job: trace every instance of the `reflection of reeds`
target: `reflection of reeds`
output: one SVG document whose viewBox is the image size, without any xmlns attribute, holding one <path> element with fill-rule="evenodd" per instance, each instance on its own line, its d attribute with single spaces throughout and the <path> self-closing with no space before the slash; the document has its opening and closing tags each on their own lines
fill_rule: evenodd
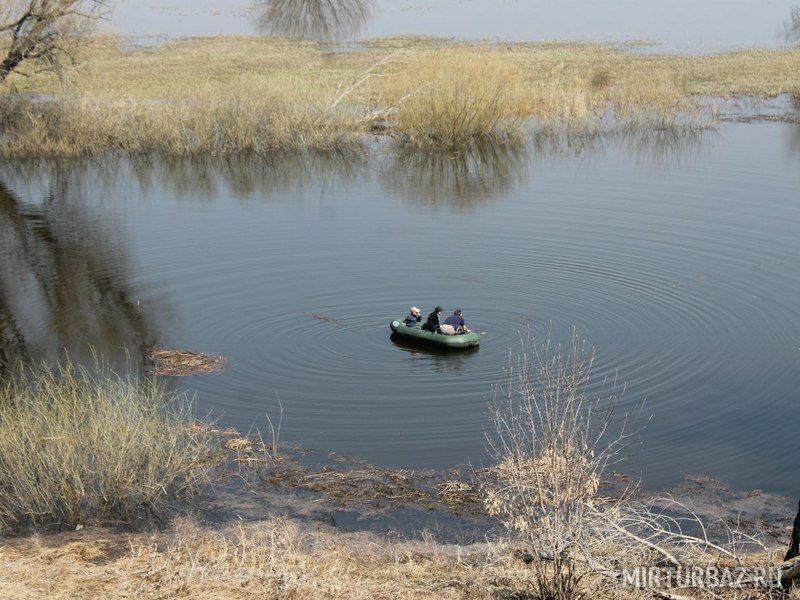
<svg viewBox="0 0 800 600">
<path fill-rule="evenodd" d="M 434 149 L 420 150 L 409 148 L 398 148 L 391 163 L 385 170 L 384 179 L 389 187 L 399 190 L 412 202 L 444 203 L 457 208 L 467 208 L 488 198 L 492 198 L 514 187 L 526 172 L 528 153 L 524 144 L 475 143 L 458 151 L 446 151 Z"/>
</svg>

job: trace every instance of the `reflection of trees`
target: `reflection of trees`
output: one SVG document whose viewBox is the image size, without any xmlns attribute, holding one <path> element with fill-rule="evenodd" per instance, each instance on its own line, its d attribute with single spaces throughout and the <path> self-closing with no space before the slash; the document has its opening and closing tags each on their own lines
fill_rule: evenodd
<svg viewBox="0 0 800 600">
<path fill-rule="evenodd" d="M 527 174 L 528 152 L 524 146 L 518 145 L 484 143 L 475 145 L 462 152 L 424 151 L 413 149 L 400 149 L 396 151 L 391 162 L 384 171 L 385 182 L 390 188 L 398 190 L 411 201 L 434 204 L 443 203 L 459 209 L 465 209 L 513 189 Z"/>
<path fill-rule="evenodd" d="M 371 14 L 373 6 L 372 0 L 259 0 L 257 4 L 260 10 L 258 25 L 262 30 L 279 35 L 320 40 L 336 40 L 355 34 L 364 26 Z"/>
<path fill-rule="evenodd" d="M 14 361 L 35 358 L 54 358 L 65 348 L 75 359 L 94 348 L 102 356 L 111 356 L 131 348 L 143 357 L 154 342 L 148 320 L 139 309 L 126 280 L 120 246 L 113 243 L 101 224 L 90 220 L 85 212 L 69 201 L 69 180 L 57 174 L 41 202 L 24 202 L 0 179 L 0 225 L 3 244 L 0 253 L 0 369 L 7 369 Z"/>
</svg>

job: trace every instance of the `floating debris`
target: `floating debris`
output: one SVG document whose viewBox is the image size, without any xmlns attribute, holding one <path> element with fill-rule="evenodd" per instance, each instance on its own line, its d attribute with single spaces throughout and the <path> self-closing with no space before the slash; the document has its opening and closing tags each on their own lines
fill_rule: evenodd
<svg viewBox="0 0 800 600">
<path fill-rule="evenodd" d="M 152 363 L 149 373 L 154 375 L 169 376 L 185 376 L 212 373 L 221 369 L 226 364 L 227 360 L 224 356 L 169 349 L 154 349 L 150 356 Z"/>
<path fill-rule="evenodd" d="M 340 324 L 339 320 L 320 313 L 304 312 L 303 314 L 307 317 L 312 319 L 319 320 L 334 324 Z"/>
<path fill-rule="evenodd" d="M 246 438 L 234 438 L 227 441 L 226 444 L 227 448 L 238 452 L 241 451 L 251 451 L 252 445 L 253 440 Z"/>
<path fill-rule="evenodd" d="M 481 500 L 478 490 L 475 485 L 465 481 L 453 479 L 442 481 L 434 486 L 442 501 L 451 506 L 461 506 L 471 504 L 478 504 Z"/>
</svg>

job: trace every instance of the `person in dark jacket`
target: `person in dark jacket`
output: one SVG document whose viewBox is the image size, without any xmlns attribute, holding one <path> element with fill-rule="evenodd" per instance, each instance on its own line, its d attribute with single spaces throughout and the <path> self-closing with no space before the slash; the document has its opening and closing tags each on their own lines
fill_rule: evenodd
<svg viewBox="0 0 800 600">
<path fill-rule="evenodd" d="M 438 333 L 440 329 L 440 323 L 439 316 L 443 310 L 441 306 L 436 306 L 433 312 L 429 313 L 426 323 L 422 327 L 422 329 L 435 333 Z"/>
<path fill-rule="evenodd" d="M 411 307 L 409 315 L 406 316 L 404 320 L 404 324 L 409 327 L 413 327 L 421 321 L 421 312 L 419 308 L 415 307 Z"/>
<path fill-rule="evenodd" d="M 469 332 L 469 328 L 466 326 L 464 318 L 463 318 L 461 309 L 456 309 L 453 314 L 445 319 L 444 323 L 453 327 L 456 333 L 464 333 Z"/>
</svg>

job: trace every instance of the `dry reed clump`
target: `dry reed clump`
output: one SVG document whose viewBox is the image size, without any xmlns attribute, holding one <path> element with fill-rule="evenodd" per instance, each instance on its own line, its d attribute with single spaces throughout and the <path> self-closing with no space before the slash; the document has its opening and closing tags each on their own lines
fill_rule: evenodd
<svg viewBox="0 0 800 600">
<path fill-rule="evenodd" d="M 209 470 L 218 458 L 217 443 L 208 428 L 193 421 L 185 398 L 170 396 L 153 382 L 123 378 L 104 370 L 94 375 L 66 364 L 53 371 L 43 367 L 18 372 L 0 386 L 0 532 L 27 526 L 71 527 L 94 519 L 132 522 L 136 519 L 159 515 L 171 501 L 193 494 L 206 481 Z"/>
<path fill-rule="evenodd" d="M 201 353 L 172 349 L 153 349 L 150 353 L 149 358 L 152 363 L 147 373 L 162 376 L 187 376 L 212 373 L 221 370 L 228 361 L 224 356 Z"/>
<path fill-rule="evenodd" d="M 257 153 L 264 154 L 286 151 L 341 151 L 359 144 L 352 118 L 341 112 L 328 113 L 310 106 L 259 97 L 230 97 L 139 100 L 130 99 L 78 98 L 56 96 L 39 99 L 5 97 L 0 105 L 0 155 L 26 157 L 48 155 L 73 157 L 115 151 L 131 154 L 160 153 L 174 155 Z"/>
<path fill-rule="evenodd" d="M 520 74 L 510 63 L 499 60 L 490 53 L 460 54 L 448 52 L 424 55 L 419 59 L 407 62 L 388 85 L 393 87 L 391 94 L 396 100 L 398 107 L 393 119 L 393 129 L 408 144 L 421 147 L 458 148 L 477 142 L 519 142 L 523 136 L 523 125 L 527 116 L 519 96 Z"/>
</svg>

